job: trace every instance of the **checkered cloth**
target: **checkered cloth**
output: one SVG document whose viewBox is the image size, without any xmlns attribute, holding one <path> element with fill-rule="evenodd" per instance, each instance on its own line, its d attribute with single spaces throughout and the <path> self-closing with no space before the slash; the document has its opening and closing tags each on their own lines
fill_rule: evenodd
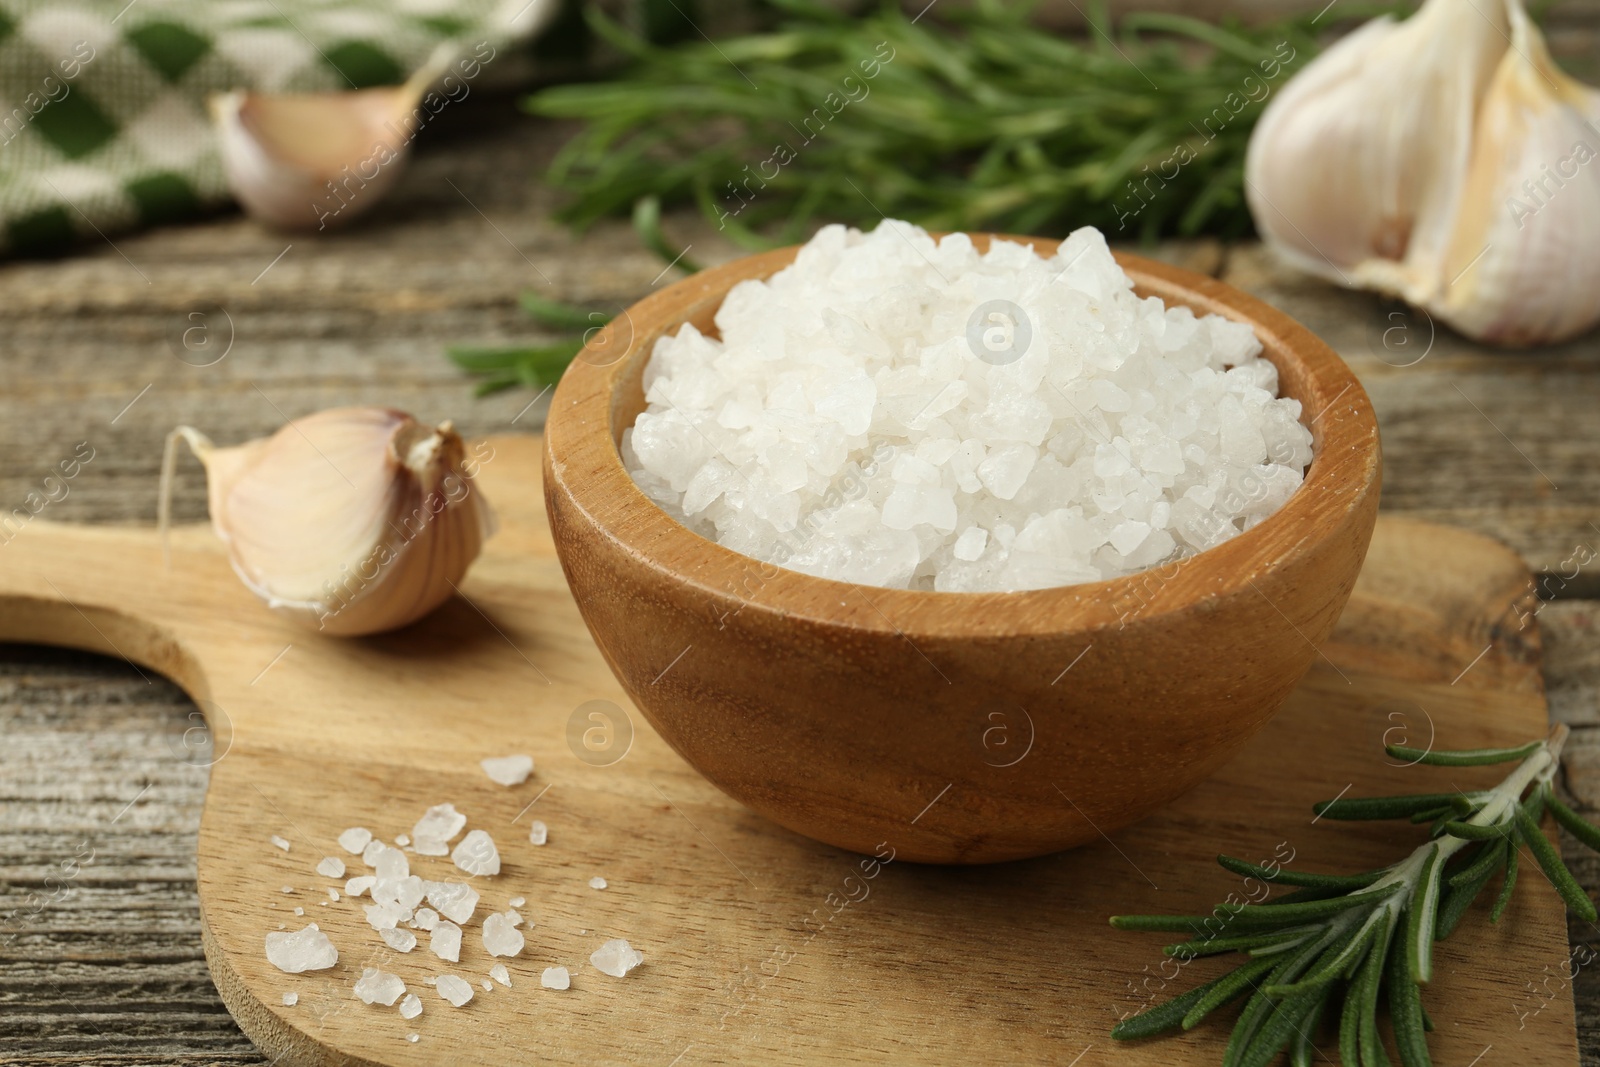
<svg viewBox="0 0 1600 1067">
<path fill-rule="evenodd" d="M 550 0 L 0 0 L 0 254 L 29 255 L 55 252 L 87 237 L 190 217 L 229 198 L 205 101 L 211 93 L 239 88 L 267 91 L 328 91 L 400 83 L 446 41 L 458 41 L 468 50 L 485 39 L 500 47 L 535 30 L 556 4 Z"/>
</svg>

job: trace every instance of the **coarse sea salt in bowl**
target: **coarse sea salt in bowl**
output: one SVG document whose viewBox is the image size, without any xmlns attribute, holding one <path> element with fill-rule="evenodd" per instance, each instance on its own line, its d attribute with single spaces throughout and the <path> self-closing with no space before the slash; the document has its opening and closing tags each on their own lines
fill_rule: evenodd
<svg viewBox="0 0 1600 1067">
<path fill-rule="evenodd" d="M 873 236 L 825 229 L 801 263 L 828 283 L 787 306 L 746 285 L 729 300 L 743 347 L 718 351 L 716 316 L 736 285 L 782 272 L 802 250 L 780 249 L 699 273 L 642 300 L 597 334 L 557 387 L 546 425 L 545 494 L 555 545 L 580 610 L 613 671 L 658 732 L 716 786 L 792 830 L 844 848 L 927 862 L 989 863 L 1074 847 L 1143 817 L 1206 778 L 1275 713 L 1318 654 L 1354 586 L 1376 519 L 1381 465 L 1375 415 L 1355 376 L 1330 348 L 1288 317 L 1212 278 L 1117 253 L 1133 292 L 1116 275 L 1099 234 L 1082 230 L 1062 244 L 1043 238 L 931 236 L 888 222 Z M 1196 319 L 1149 301 L 1250 326 L 1273 373 L 1244 346 L 1209 369 L 1190 355 L 1178 381 L 1126 337 L 1129 311 L 1193 327 Z M 782 364 L 765 395 L 720 396 L 707 376 L 681 373 L 698 358 L 701 367 L 765 359 Z M 841 444 L 813 433 L 798 459 L 782 450 L 789 419 L 813 431 L 825 417 L 838 421 Z M 994 406 L 1020 380 L 1050 409 L 1045 441 L 1026 406 Z M 653 416 L 694 435 L 634 442 Z M 1248 418 L 1190 381 L 1248 399 Z M 1272 467 L 1298 469 L 1308 433 L 1311 459 L 1297 488 Z M 960 380 L 978 394 L 962 408 L 941 385 Z M 797 353 L 825 373 L 782 377 Z M 981 437 L 962 457 L 935 437 Z M 1206 431 L 1233 463 L 1207 466 Z M 1215 346 L 1239 345 L 1240 331 L 1220 325 Z M 910 366 L 939 388 L 905 388 Z M 1221 504 L 1206 489 L 1243 488 Z M 863 400 L 858 368 L 876 384 Z M 683 340 L 686 324 L 711 341 Z"/>
</svg>

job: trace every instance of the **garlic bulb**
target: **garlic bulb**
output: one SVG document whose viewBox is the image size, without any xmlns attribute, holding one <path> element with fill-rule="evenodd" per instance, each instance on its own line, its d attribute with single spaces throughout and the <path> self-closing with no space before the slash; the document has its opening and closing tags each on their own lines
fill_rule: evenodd
<svg viewBox="0 0 1600 1067">
<path fill-rule="evenodd" d="M 1404 23 L 1380 17 L 1340 41 L 1292 79 L 1266 109 L 1252 136 L 1246 163 L 1246 194 L 1258 229 L 1269 246 L 1294 265 L 1349 286 L 1371 289 L 1406 300 L 1476 339 L 1509 344 L 1548 342 L 1572 336 L 1600 321 L 1600 303 L 1592 295 L 1600 268 L 1600 245 L 1592 239 L 1600 221 L 1600 168 L 1585 170 L 1598 138 L 1587 122 L 1600 113 L 1596 93 L 1558 71 L 1520 0 L 1429 0 Z"/>
<path fill-rule="evenodd" d="M 471 475 L 477 465 L 448 421 L 431 430 L 403 412 L 380 408 L 347 408 L 324 411 L 291 422 L 270 437 L 223 449 L 189 426 L 170 434 L 162 472 L 161 527 L 166 528 L 176 442 L 184 439 L 206 467 L 212 528 L 227 545 L 234 570 L 252 591 L 299 623 L 339 636 L 387 631 L 415 621 L 450 597 L 492 530 L 492 516 Z"/>
<path fill-rule="evenodd" d="M 397 180 L 414 135 L 438 108 L 418 107 L 429 87 L 448 67 L 454 45 L 442 49 L 403 85 L 342 92 L 283 94 L 235 91 L 213 95 L 208 102 L 218 131 L 220 155 L 230 190 L 248 214 L 270 225 L 292 229 L 323 229 L 348 222 L 380 201 Z"/>
</svg>

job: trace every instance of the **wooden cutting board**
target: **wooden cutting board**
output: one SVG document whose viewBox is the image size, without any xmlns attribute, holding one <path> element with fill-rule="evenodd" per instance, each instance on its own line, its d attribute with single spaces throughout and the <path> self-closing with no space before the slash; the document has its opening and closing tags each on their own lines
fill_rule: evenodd
<svg viewBox="0 0 1600 1067">
<path fill-rule="evenodd" d="M 1218 1062 L 1227 1031 L 1210 1025 L 1177 1040 L 1122 1046 L 1107 1037 L 1117 1017 L 1217 974 L 1221 960 L 1197 960 L 1175 977 L 1156 936 L 1111 931 L 1110 913 L 1205 910 L 1243 885 L 1211 862 L 1216 851 L 1313 870 L 1358 871 L 1401 857 L 1421 838 L 1414 826 L 1314 821 L 1310 804 L 1332 796 L 1439 790 L 1494 781 L 1495 770 L 1393 766 L 1381 752 L 1384 739 L 1453 748 L 1524 741 L 1547 731 L 1528 572 L 1508 549 L 1470 533 L 1396 519 L 1380 520 L 1363 576 L 1336 633 L 1283 712 L 1221 773 L 1161 814 L 1094 847 L 983 869 L 878 865 L 786 832 L 720 795 L 655 736 L 605 668 L 566 589 L 543 518 L 537 437 L 497 438 L 480 477 L 503 525 L 452 603 L 403 633 L 363 640 L 326 639 L 278 620 L 241 587 L 208 528 L 175 530 L 169 572 L 153 530 L 28 523 L 0 552 L 0 639 L 61 644 L 120 656 L 177 680 L 205 711 L 207 721 L 174 724 L 173 758 L 214 764 L 199 836 L 198 882 L 206 956 L 224 1001 L 261 1050 L 282 1064 L 752 1063 L 1031 1062 L 1144 1065 Z M 1530 872 L 1497 929 L 1478 911 L 1436 953 L 1436 976 L 1424 999 L 1439 1028 L 1429 1042 L 1440 1065 L 1577 1063 L 1564 912 L 1549 882 Z M 330 902 L 314 865 L 330 854 L 367 873 L 334 839 L 345 827 L 366 826 L 390 842 L 438 802 L 452 802 L 500 845 L 502 873 L 475 881 L 482 897 L 457 964 L 385 947 L 351 899 Z M 264 957 L 264 934 L 315 920 L 340 950 L 335 968 L 298 975 L 279 973 Z M 478 989 L 490 966 L 477 921 L 522 896 L 528 947 L 508 963 L 513 988 Z M 367 965 L 398 974 L 425 1005 L 417 1020 L 355 999 L 350 988 Z M 596 972 L 587 957 L 611 937 L 627 937 L 646 962 L 623 980 Z M 535 756 L 534 776 L 516 788 L 492 784 L 477 761 L 518 751 Z M 464 1008 L 451 1008 L 423 979 L 449 973 L 469 979 L 478 993 Z M 412 857 L 412 871 L 438 880 L 459 875 L 445 858 Z M 570 991 L 540 989 L 542 968 L 560 964 L 574 972 Z M 930 793 L 920 819 L 962 800 Z M 528 843 L 531 820 L 549 825 L 548 845 Z"/>
</svg>

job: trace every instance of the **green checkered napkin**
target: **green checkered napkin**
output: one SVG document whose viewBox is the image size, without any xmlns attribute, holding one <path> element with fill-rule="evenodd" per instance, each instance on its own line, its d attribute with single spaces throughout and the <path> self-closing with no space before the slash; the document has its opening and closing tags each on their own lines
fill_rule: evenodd
<svg viewBox="0 0 1600 1067">
<path fill-rule="evenodd" d="M 76 3 L 59 0 L 0 0 L 0 255 L 50 254 L 89 237 L 192 216 L 229 198 L 205 101 L 211 93 L 239 88 L 267 91 L 331 91 L 399 83 L 448 39 L 468 47 L 487 39 L 498 47 L 535 29 L 555 0 L 120 0 Z"/>
</svg>

